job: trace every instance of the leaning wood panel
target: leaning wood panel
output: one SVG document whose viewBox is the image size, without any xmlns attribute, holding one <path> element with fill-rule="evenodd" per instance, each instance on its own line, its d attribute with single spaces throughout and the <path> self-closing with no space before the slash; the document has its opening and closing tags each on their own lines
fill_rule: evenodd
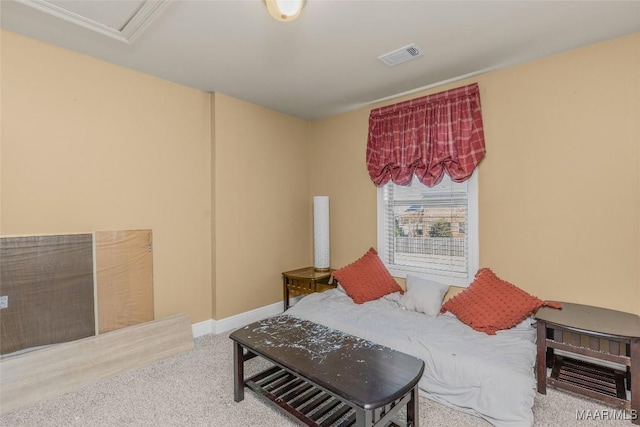
<svg viewBox="0 0 640 427">
<path fill-rule="evenodd" d="M 97 381 L 111 377 L 127 370 L 140 367 L 153 362 L 185 352 L 193 349 L 193 339 L 190 318 L 185 314 L 145 323 L 79 340 L 6 358 L 0 362 L 0 412 L 4 413 L 73 391 Z"/>
<path fill-rule="evenodd" d="M 91 234 L 72 234 L 68 235 L 0 237 L 0 294 L 8 299 L 8 307 L 0 310 L 0 354 L 7 354 L 30 348 L 70 341 L 95 335 L 93 261 L 93 246 Z"/>
<path fill-rule="evenodd" d="M 98 320 L 98 332 L 102 333 L 149 321 L 154 320 L 153 283 L 152 244 L 152 230 L 125 230 L 123 231 L 100 231 L 95 233 L 96 239 L 96 257 Z"/>
</svg>

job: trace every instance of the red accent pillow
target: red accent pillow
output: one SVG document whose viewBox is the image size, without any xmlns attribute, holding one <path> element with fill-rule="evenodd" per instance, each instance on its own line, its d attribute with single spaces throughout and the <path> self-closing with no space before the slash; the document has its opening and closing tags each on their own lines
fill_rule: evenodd
<svg viewBox="0 0 640 427">
<path fill-rule="evenodd" d="M 375 249 L 370 248 L 369 251 L 356 261 L 344 267 L 333 272 L 333 275 L 355 303 L 360 304 L 380 298 L 390 293 L 399 292 L 403 293 L 402 289 L 391 275 L 379 257 Z"/>
<path fill-rule="evenodd" d="M 440 313 L 451 312 L 461 321 L 474 329 L 494 336 L 498 330 L 509 329 L 522 321 L 545 304 L 555 308 L 562 308 L 559 303 L 545 302 L 536 297 L 529 294 L 512 284 L 499 278 L 489 268 L 483 268 L 477 272 L 474 280 L 469 287 L 446 302 L 441 308 Z"/>
</svg>

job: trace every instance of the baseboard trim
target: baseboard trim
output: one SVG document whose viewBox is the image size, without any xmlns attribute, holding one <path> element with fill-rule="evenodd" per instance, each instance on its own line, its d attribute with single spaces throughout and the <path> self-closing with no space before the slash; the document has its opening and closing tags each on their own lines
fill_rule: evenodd
<svg viewBox="0 0 640 427">
<path fill-rule="evenodd" d="M 277 302 L 266 306 L 262 307 L 232 316 L 218 320 L 210 319 L 192 325 L 193 338 L 195 338 L 209 334 L 218 334 L 233 330 L 262 319 L 283 313 L 283 302 Z M 290 305 L 293 306 L 303 297 L 299 296 L 290 299 Z"/>
<path fill-rule="evenodd" d="M 192 325 L 192 329 L 193 337 L 195 338 L 209 334 L 213 333 L 215 329 L 215 320 L 209 319 Z"/>
</svg>

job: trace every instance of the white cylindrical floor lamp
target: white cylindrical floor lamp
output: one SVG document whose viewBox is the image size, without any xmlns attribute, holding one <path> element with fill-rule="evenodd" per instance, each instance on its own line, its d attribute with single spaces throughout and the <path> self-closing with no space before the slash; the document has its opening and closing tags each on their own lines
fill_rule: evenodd
<svg viewBox="0 0 640 427">
<path fill-rule="evenodd" d="M 321 272 L 330 271 L 330 240 L 329 217 L 329 196 L 314 196 L 313 202 L 314 214 L 313 218 L 314 222 L 314 269 Z"/>
</svg>

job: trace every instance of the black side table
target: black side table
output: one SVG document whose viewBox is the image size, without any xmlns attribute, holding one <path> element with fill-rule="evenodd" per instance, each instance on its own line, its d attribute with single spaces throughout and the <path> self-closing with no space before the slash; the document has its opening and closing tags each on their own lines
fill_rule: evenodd
<svg viewBox="0 0 640 427">
<path fill-rule="evenodd" d="M 536 313 L 537 325 L 537 388 L 539 393 L 546 394 L 546 386 L 549 385 L 603 401 L 619 408 L 630 410 L 633 424 L 640 424 L 640 316 L 615 310 L 563 302 L 561 310 L 543 307 Z M 571 354 L 587 356 L 596 359 L 615 363 L 626 367 L 626 372 L 571 358 Z M 554 354 L 554 349 L 562 350 L 570 355 L 564 357 Z M 547 377 L 547 367 L 552 368 L 551 376 Z M 627 400 L 626 389 L 630 390 L 631 397 Z"/>
</svg>

